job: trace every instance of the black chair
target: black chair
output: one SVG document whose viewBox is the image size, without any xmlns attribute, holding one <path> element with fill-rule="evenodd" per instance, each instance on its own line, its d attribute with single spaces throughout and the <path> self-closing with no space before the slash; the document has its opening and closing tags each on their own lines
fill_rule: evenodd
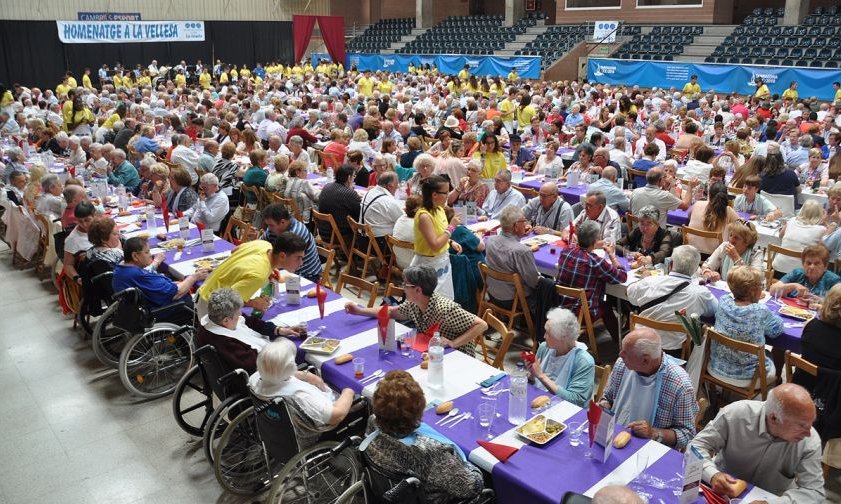
<svg viewBox="0 0 841 504">
<path fill-rule="evenodd" d="M 814 60 L 810 62 L 809 67 L 814 68 L 822 68 L 823 66 L 823 64 L 818 60 Z"/>
</svg>

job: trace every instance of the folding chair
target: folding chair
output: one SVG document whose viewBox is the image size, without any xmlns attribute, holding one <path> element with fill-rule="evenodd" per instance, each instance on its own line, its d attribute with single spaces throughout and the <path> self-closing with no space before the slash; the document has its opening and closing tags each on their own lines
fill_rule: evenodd
<svg viewBox="0 0 841 504">
<path fill-rule="evenodd" d="M 766 288 L 770 287 L 774 280 L 778 275 L 776 270 L 773 265 L 775 259 L 778 254 L 794 258 L 800 261 L 802 256 L 802 251 L 787 248 L 774 244 L 768 244 L 767 248 L 766 269 Z"/>
<path fill-rule="evenodd" d="M 700 379 L 697 394 L 700 399 L 705 383 L 720 387 L 744 399 L 749 400 L 756 396 L 758 390 L 763 402 L 767 397 L 768 389 L 767 376 L 765 370 L 765 349 L 764 345 L 739 341 L 719 333 L 711 328 L 707 328 Z M 756 368 L 748 386 L 740 387 L 715 377 L 709 373 L 708 368 L 711 356 L 711 345 L 713 341 L 735 351 L 756 355 L 758 360 Z"/>
<path fill-rule="evenodd" d="M 289 210 L 295 217 L 298 221 L 304 222 L 302 214 L 297 204 L 294 199 L 290 198 L 284 197 L 278 193 L 274 192 L 266 192 L 268 199 L 268 203 L 277 203 L 286 206 Z"/>
<path fill-rule="evenodd" d="M 505 316 L 508 320 L 506 328 L 510 331 L 517 316 L 524 316 L 530 337 L 533 339 L 533 351 L 536 351 L 538 342 L 535 336 L 534 324 L 519 274 L 515 273 L 503 273 L 492 269 L 486 264 L 480 261 L 479 268 L 483 283 L 477 312 L 482 313 L 489 309 L 495 313 Z M 493 303 L 488 292 L 488 277 L 497 281 L 511 283 L 515 289 L 515 295 L 512 303 L 511 308 L 507 309 Z"/>
<path fill-rule="evenodd" d="M 585 332 L 588 340 L 588 346 L 590 351 L 594 357 L 596 362 L 600 362 L 599 352 L 595 336 L 594 326 L 589 309 L 589 305 L 586 294 L 584 289 L 568 287 L 556 285 L 555 288 L 558 295 L 562 297 L 567 297 L 579 300 L 579 306 L 578 321 L 581 326 L 581 330 Z"/>
<path fill-rule="evenodd" d="M 361 278 L 367 278 L 367 273 L 369 265 L 373 260 L 378 260 L 381 265 L 387 265 L 388 261 L 385 256 L 374 235 L 373 230 L 369 224 L 360 224 L 350 216 L 347 216 L 347 220 L 350 227 L 353 232 L 353 238 L 351 243 L 349 259 L 346 268 L 345 272 L 349 274 L 353 273 L 355 269 L 355 265 L 354 258 L 357 257 L 363 261 Z"/>
<path fill-rule="evenodd" d="M 631 313 L 630 320 L 630 327 L 632 331 L 637 324 L 658 331 L 679 332 L 684 334 L 684 339 L 681 350 L 681 359 L 685 361 L 689 359 L 692 347 L 692 339 L 682 324 L 678 322 L 671 322 L 661 321 L 642 316 L 635 313 Z"/>
<path fill-rule="evenodd" d="M 388 272 L 385 281 L 388 285 L 391 281 L 392 275 L 397 274 L 401 276 L 401 282 L 402 280 L 402 270 L 396 263 L 396 256 L 395 249 L 398 248 L 414 251 L 414 243 L 397 239 L 390 235 L 386 235 L 386 240 L 390 249 L 390 255 L 388 265 Z"/>
<path fill-rule="evenodd" d="M 361 297 L 363 292 L 367 292 L 369 295 L 368 309 L 374 306 L 379 288 L 379 282 L 370 282 L 355 276 L 343 272 L 340 273 L 337 285 L 336 292 L 340 293 L 345 286 L 350 285 L 359 289 L 357 296 Z"/>
<path fill-rule="evenodd" d="M 721 243 L 723 240 L 723 231 L 709 231 L 691 227 L 684 224 L 681 228 L 681 232 L 682 242 L 685 244 L 689 243 L 687 237 L 691 235 L 707 239 L 713 239 Z M 702 254 L 702 257 L 710 254 Z"/>
<path fill-rule="evenodd" d="M 348 247 L 332 215 L 320 213 L 314 209 L 311 212 L 314 223 L 315 238 L 318 245 L 328 249 L 336 250 L 344 255 L 345 259 L 349 257 L 349 252 Z M 331 229 L 329 238 L 325 239 L 321 234 L 319 223 L 327 225 Z"/>
<path fill-rule="evenodd" d="M 333 285 L 330 272 L 332 268 L 335 257 L 335 250 L 328 250 L 317 245 L 317 251 L 319 256 L 324 259 L 322 276 L 321 279 L 321 285 L 333 291 Z"/>
<path fill-rule="evenodd" d="M 488 358 L 484 335 L 481 336 L 481 344 L 485 362 L 499 369 L 504 370 L 503 366 L 506 355 L 513 341 L 514 334 L 504 323 L 494 316 L 491 309 L 486 309 L 483 314 L 482 318 L 488 325 L 490 329 L 499 333 L 502 337 L 500 345 L 496 350 L 495 356 L 492 362 Z"/>
<path fill-rule="evenodd" d="M 236 245 L 256 239 L 258 233 L 257 232 L 256 228 L 245 222 L 234 217 L 230 217 L 221 238 Z"/>
<path fill-rule="evenodd" d="M 784 359 L 785 381 L 787 383 L 792 383 L 795 369 L 798 369 L 814 377 L 817 377 L 818 369 L 817 365 L 814 364 L 805 359 L 799 354 L 792 353 L 790 350 L 786 350 Z"/>
<path fill-rule="evenodd" d="M 594 400 L 598 401 L 602 396 L 607 385 L 612 368 L 610 364 L 606 364 L 603 366 L 595 365 L 595 371 L 596 387 L 594 391 Z"/>
</svg>

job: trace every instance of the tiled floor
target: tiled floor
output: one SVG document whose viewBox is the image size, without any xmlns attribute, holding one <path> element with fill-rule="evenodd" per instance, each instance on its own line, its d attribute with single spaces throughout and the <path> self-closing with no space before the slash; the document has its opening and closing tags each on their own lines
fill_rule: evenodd
<svg viewBox="0 0 841 504">
<path fill-rule="evenodd" d="M 39 282 L 31 271 L 17 271 L 11 267 L 8 250 L 0 243 L 0 433 L 0 504 L 74 504 L 79 503 L 124 504 L 228 503 L 251 502 L 256 499 L 242 499 L 223 493 L 203 455 L 200 442 L 183 432 L 173 421 L 169 398 L 141 403 L 126 393 L 114 371 L 101 367 L 86 341 L 72 327 L 72 322 L 60 314 L 55 290 L 49 282 Z M 599 345 L 615 356 L 615 344 Z M 507 361 L 514 362 L 519 351 L 512 351 Z M 833 476 L 836 488 L 841 477 L 836 471 Z M 831 502 L 840 502 L 835 494 Z"/>
</svg>

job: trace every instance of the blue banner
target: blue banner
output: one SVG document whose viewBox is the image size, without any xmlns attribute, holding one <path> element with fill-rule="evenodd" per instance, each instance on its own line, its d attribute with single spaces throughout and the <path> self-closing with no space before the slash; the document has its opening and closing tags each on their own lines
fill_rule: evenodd
<svg viewBox="0 0 841 504">
<path fill-rule="evenodd" d="M 757 77 L 762 77 L 772 94 L 782 95 L 792 81 L 798 81 L 798 92 L 800 97 L 815 97 L 824 101 L 833 101 L 835 93 L 832 83 L 841 80 L 841 70 L 762 66 L 711 64 L 695 64 L 683 62 L 666 62 L 591 58 L 588 62 L 588 81 L 608 84 L 637 85 L 648 88 L 655 87 L 668 89 L 672 87 L 681 90 L 693 74 L 698 75 L 698 83 L 703 91 L 715 91 L 719 93 L 737 93 L 743 95 L 754 95 L 756 88 L 754 82 Z"/>
<path fill-rule="evenodd" d="M 56 21 L 59 40 L 63 43 L 111 43 L 205 41 L 205 27 L 203 21 L 60 21 Z"/>
<path fill-rule="evenodd" d="M 507 77 L 512 69 L 516 69 L 517 73 L 521 78 L 534 79 L 540 78 L 540 57 L 508 57 L 486 56 L 380 54 L 366 54 L 348 53 L 346 59 L 345 67 L 349 69 L 354 64 L 358 70 L 382 70 L 394 72 L 407 72 L 410 62 L 416 67 L 421 64 L 435 65 L 442 74 L 458 74 L 466 64 L 470 66 L 470 73 L 479 76 L 498 76 Z M 311 55 L 313 67 L 317 66 L 319 59 L 330 59 L 329 55 L 321 53 L 314 53 Z"/>
</svg>

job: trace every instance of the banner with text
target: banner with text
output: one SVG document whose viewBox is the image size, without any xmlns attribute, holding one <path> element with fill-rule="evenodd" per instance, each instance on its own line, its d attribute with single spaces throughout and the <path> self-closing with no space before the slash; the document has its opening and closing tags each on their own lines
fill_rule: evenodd
<svg viewBox="0 0 841 504">
<path fill-rule="evenodd" d="M 345 67 L 356 66 L 358 70 L 384 70 L 394 72 L 407 72 L 410 62 L 416 67 L 423 64 L 435 65 L 442 74 L 458 74 L 467 64 L 470 68 L 470 73 L 479 76 L 498 76 L 507 77 L 513 68 L 521 78 L 536 79 L 540 78 L 540 57 L 463 56 L 459 55 L 414 55 L 392 54 L 364 54 L 348 53 Z M 313 65 L 317 64 L 316 56 L 324 56 L 313 54 Z"/>
<path fill-rule="evenodd" d="M 668 89 L 672 87 L 681 90 L 692 74 L 698 75 L 698 83 L 703 91 L 715 91 L 721 93 L 736 93 L 744 95 L 753 95 L 756 90 L 755 79 L 760 76 L 768 86 L 771 93 L 781 95 L 789 86 L 792 81 L 798 82 L 798 92 L 801 97 L 816 97 L 820 100 L 831 101 L 836 93 L 831 83 L 841 80 L 841 70 L 835 69 L 831 70 L 783 67 L 712 64 L 696 64 L 681 62 L 665 62 L 590 58 L 588 62 L 588 79 L 592 82 L 611 84 L 637 85 L 648 88 L 656 87 Z"/>
<path fill-rule="evenodd" d="M 59 39 L 63 43 L 128 43 L 205 41 L 204 21 L 56 21 Z"/>
<path fill-rule="evenodd" d="M 142 21 L 141 13 L 127 13 L 105 12 L 80 12 L 77 13 L 77 19 L 80 21 Z"/>
<path fill-rule="evenodd" d="M 598 21 L 594 23 L 593 40 L 602 43 L 611 43 L 615 42 L 619 24 L 618 21 Z"/>
</svg>

